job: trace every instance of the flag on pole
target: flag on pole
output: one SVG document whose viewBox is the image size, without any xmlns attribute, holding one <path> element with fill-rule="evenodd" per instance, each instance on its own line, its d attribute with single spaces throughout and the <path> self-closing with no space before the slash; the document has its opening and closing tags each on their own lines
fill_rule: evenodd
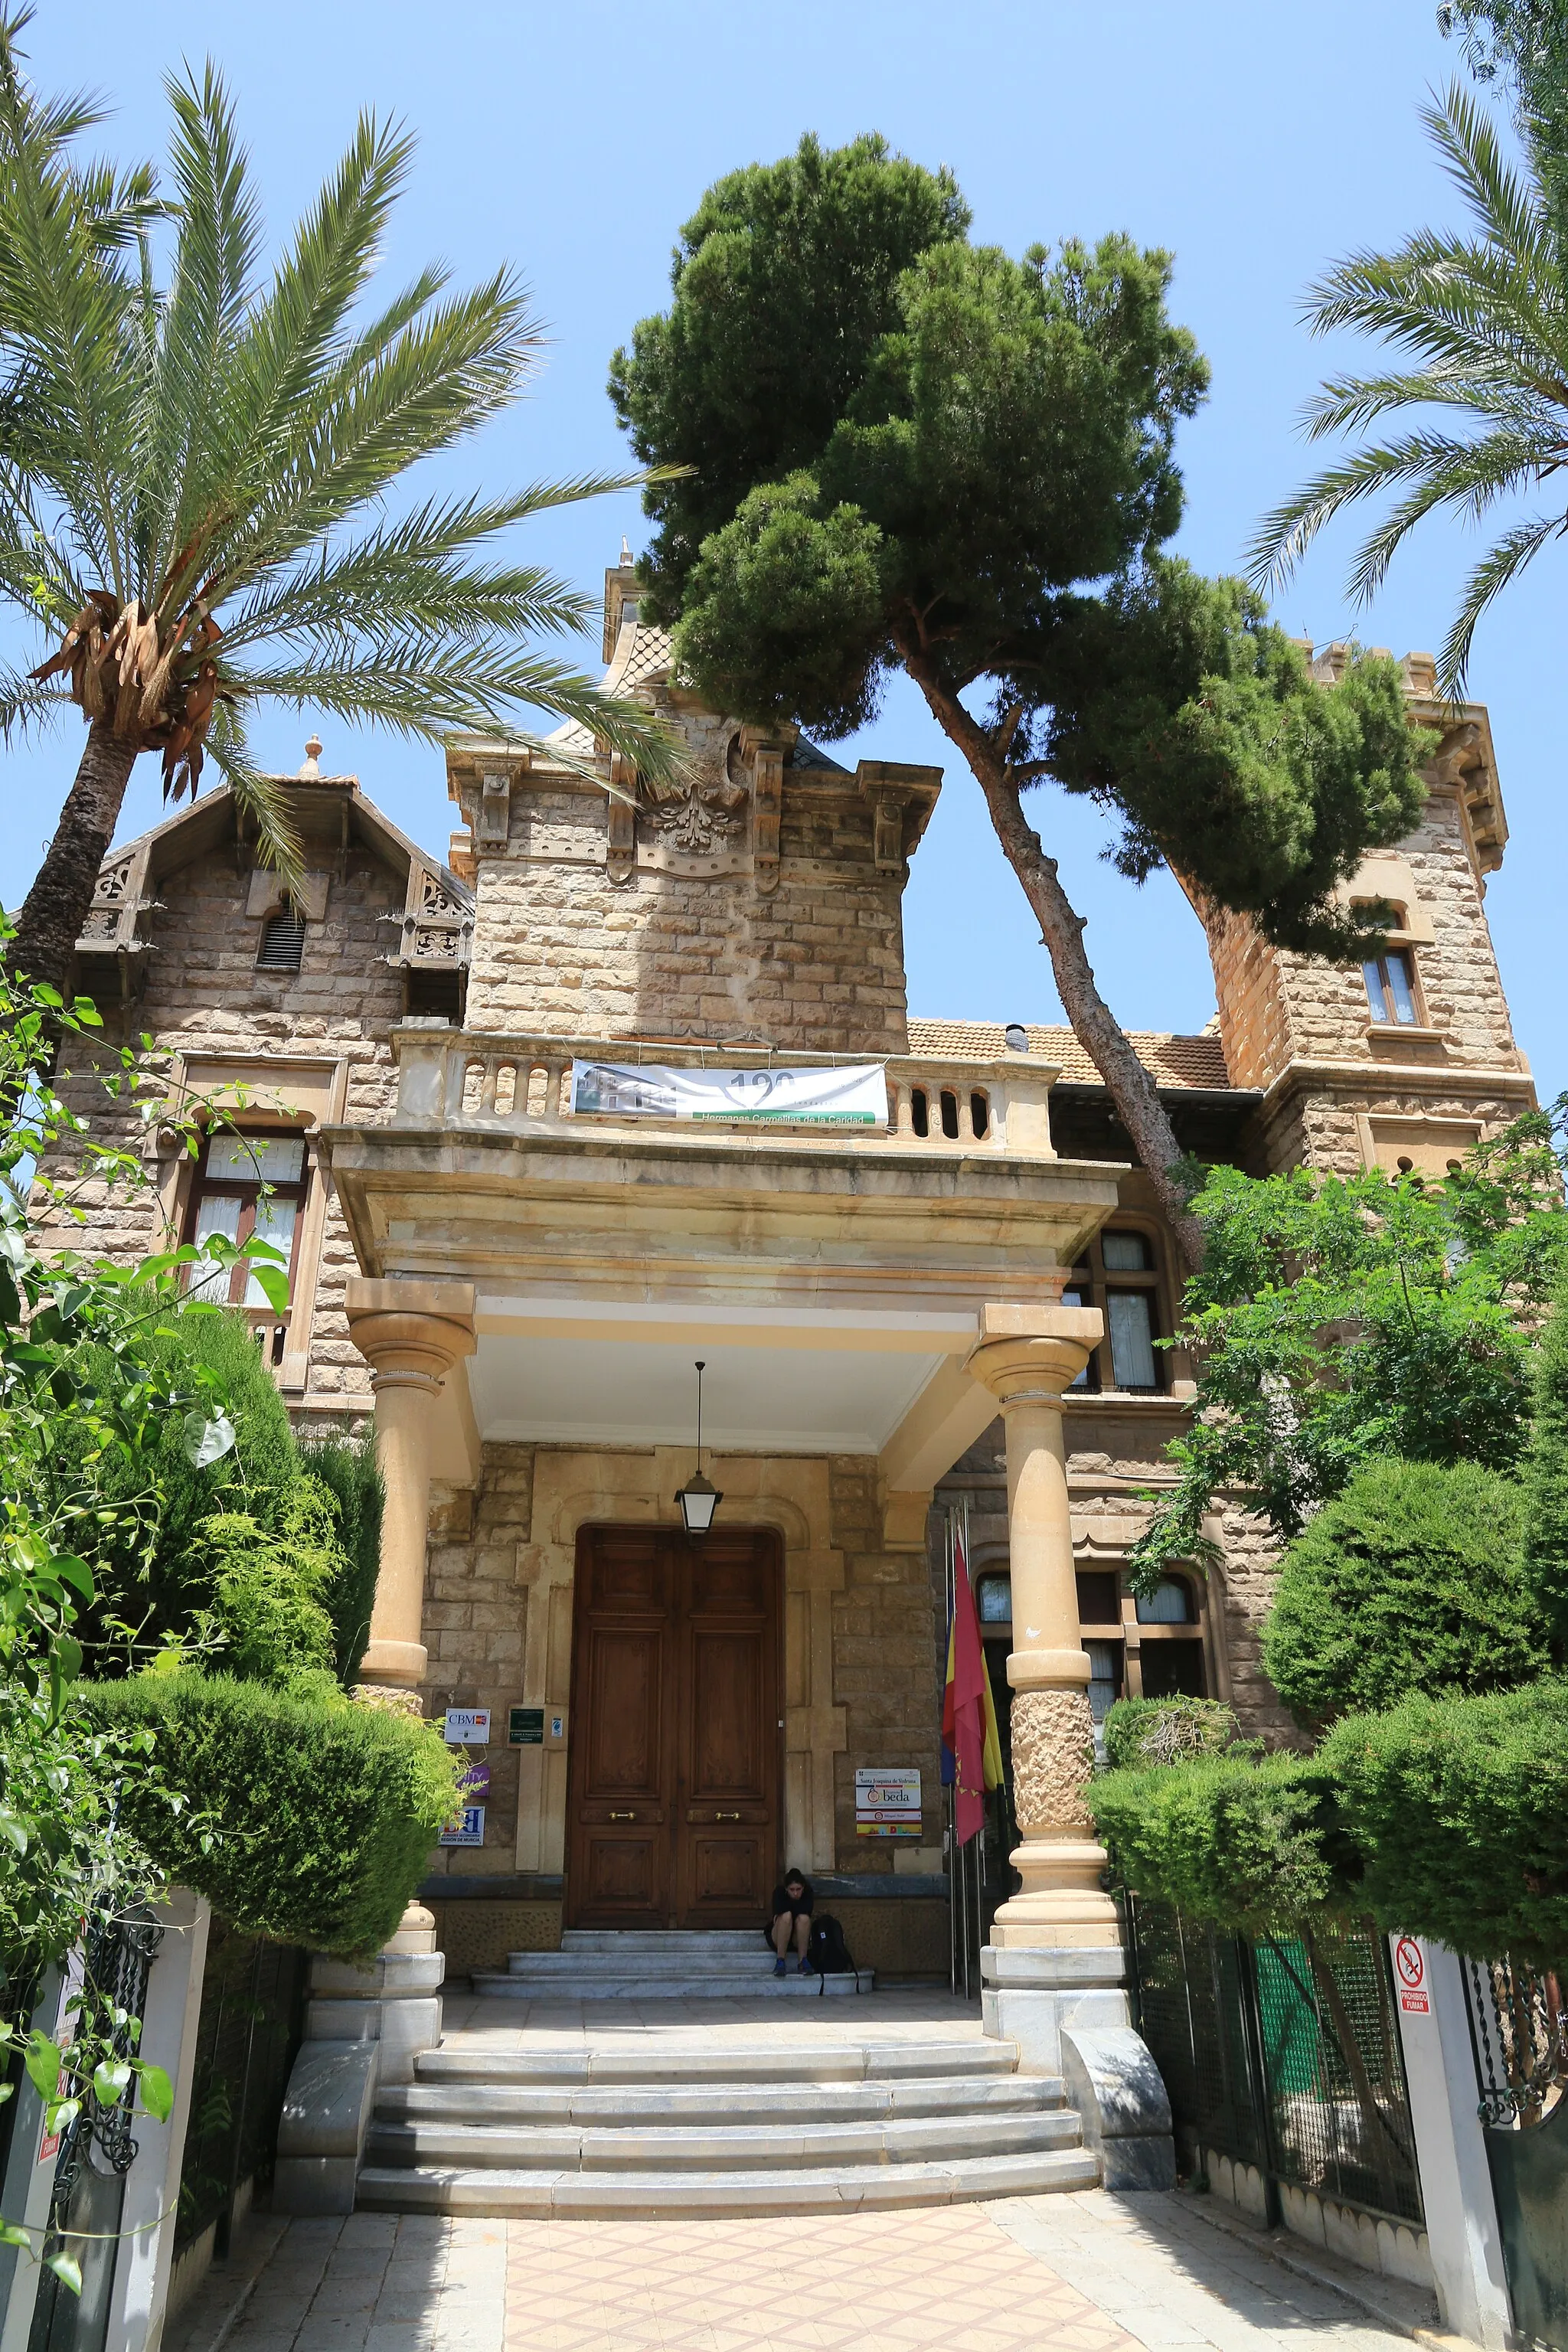
<svg viewBox="0 0 1568 2352">
<path fill-rule="evenodd" d="M 953 1537 L 953 1609 L 951 1625 L 942 1723 L 942 1779 L 954 1788 L 956 1839 L 962 1847 L 984 1826 L 984 1792 L 1002 1785 L 1003 1776 L 998 1725 L 962 1538 L 955 1527 Z"/>
</svg>

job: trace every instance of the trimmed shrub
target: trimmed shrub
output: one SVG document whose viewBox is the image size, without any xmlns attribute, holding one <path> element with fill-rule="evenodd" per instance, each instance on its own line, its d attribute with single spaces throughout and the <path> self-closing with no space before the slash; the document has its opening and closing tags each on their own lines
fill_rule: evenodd
<svg viewBox="0 0 1568 2352">
<path fill-rule="evenodd" d="M 343 1578 L 347 1563 L 336 1538 L 336 1500 L 311 1476 L 304 1476 L 288 1500 L 276 1531 L 264 1528 L 247 1513 L 226 1513 L 199 1522 L 196 1533 L 215 1593 L 213 1622 L 226 1643 L 216 1662 L 218 1669 L 244 1679 L 284 1684 L 303 1672 L 335 1671 L 335 1629 L 323 1600 Z"/>
<path fill-rule="evenodd" d="M 1341 1496 L 1324 1507 L 1286 1554 L 1264 1643 L 1265 1670 L 1300 1721 L 1321 1726 L 1347 1710 L 1394 1706 L 1413 1694 L 1479 1692 L 1510 1687 L 1540 1674 L 1548 1664 L 1547 1629 L 1524 1570 L 1520 1489 L 1516 1483 L 1474 1464 L 1438 1465 L 1384 1460 L 1363 1468 Z"/>
<path fill-rule="evenodd" d="M 91 1717 L 108 1726 L 148 1728 L 154 1734 L 153 1774 L 124 1784 L 123 1818 L 170 1879 L 193 1885 L 238 1930 L 348 1957 L 368 1956 L 386 1941 L 423 1875 L 437 1833 L 456 1811 L 457 1785 L 450 1754 L 429 1725 L 345 1699 L 325 1675 L 315 1688 L 277 1689 L 221 1676 L 184 1672 L 83 1685 L 82 1700 Z"/>
<path fill-rule="evenodd" d="M 1559 1969 L 1568 1960 L 1568 1682 L 1553 1676 L 1513 1691 L 1455 1699 L 1414 1699 L 1384 1715 L 1347 1717 L 1329 1737 L 1316 1760 L 1338 1784 L 1342 1822 L 1366 1856 L 1366 1893 L 1370 1906 L 1385 1928 L 1421 1935 L 1481 1958 L 1505 1953 L 1538 1967 Z"/>
<path fill-rule="evenodd" d="M 300 1450 L 304 1469 L 331 1491 L 338 1505 L 342 1564 L 321 1597 L 333 1625 L 335 1667 L 340 1682 L 346 1686 L 355 1680 L 368 1639 L 379 1565 L 384 1488 L 371 1436 L 361 1443 L 342 1439 L 305 1441 Z"/>
<path fill-rule="evenodd" d="M 1161 1699 L 1124 1698 L 1114 1703 L 1104 1720 L 1106 1761 L 1110 1769 L 1144 1769 L 1222 1751 L 1237 1739 L 1240 1728 L 1233 1710 L 1222 1702 L 1178 1696 Z"/>
<path fill-rule="evenodd" d="M 1557 1665 L 1568 1664 L 1568 1291 L 1564 1289 L 1541 1335 L 1536 1360 L 1534 1412 L 1525 1471 L 1524 1549 L 1526 1572 L 1549 1626 Z"/>
<path fill-rule="evenodd" d="M 1338 1831 L 1332 1780 L 1315 1759 L 1281 1754 L 1260 1758 L 1212 1756 L 1169 1767 L 1110 1772 L 1093 1779 L 1085 1795 L 1098 1830 L 1121 1878 L 1137 1893 L 1172 1903 L 1190 1918 L 1210 1922 L 1224 1931 L 1256 1935 L 1290 1929 L 1316 1913 L 1355 1909 L 1356 1859 Z"/>
</svg>

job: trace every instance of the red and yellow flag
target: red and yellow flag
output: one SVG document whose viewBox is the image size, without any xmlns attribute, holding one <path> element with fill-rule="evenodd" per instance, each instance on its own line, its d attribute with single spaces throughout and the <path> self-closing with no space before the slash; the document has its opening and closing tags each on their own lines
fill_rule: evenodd
<svg viewBox="0 0 1568 2352">
<path fill-rule="evenodd" d="M 944 1779 L 951 1778 L 954 1789 L 956 1843 L 965 1844 L 984 1824 L 984 1793 L 1001 1786 L 1004 1780 L 997 1720 L 962 1537 L 954 1530 L 954 1586 L 943 1710 Z"/>
</svg>

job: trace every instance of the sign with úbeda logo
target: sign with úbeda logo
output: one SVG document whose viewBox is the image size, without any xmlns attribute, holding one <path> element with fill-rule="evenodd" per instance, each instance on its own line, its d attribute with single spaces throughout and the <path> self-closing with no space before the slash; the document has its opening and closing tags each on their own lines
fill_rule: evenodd
<svg viewBox="0 0 1568 2352">
<path fill-rule="evenodd" d="M 855 1775 L 856 1824 L 858 1838 L 919 1838 L 921 1828 L 921 1774 L 918 1768 L 857 1768 Z"/>
<path fill-rule="evenodd" d="M 464 1804 L 455 1820 L 439 1832 L 438 1844 L 444 1847 L 482 1847 L 484 1843 L 485 1804 Z"/>
</svg>

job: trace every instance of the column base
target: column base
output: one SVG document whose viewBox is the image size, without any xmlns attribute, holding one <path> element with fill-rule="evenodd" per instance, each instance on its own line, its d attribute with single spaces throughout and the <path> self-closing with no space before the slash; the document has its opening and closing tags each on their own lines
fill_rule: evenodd
<svg viewBox="0 0 1568 2352">
<path fill-rule="evenodd" d="M 1176 2176 L 1170 2103 L 1152 2055 L 1132 2027 L 1121 1951 L 1103 1945 L 1048 1948 L 989 1946 L 981 1950 L 983 2027 L 986 2035 L 1017 2043 L 1024 2070 L 1063 2077 L 1068 2103 L 1079 2116 L 1085 2147 L 1099 2161 L 1101 2187 L 1111 2189 L 1173 2188 Z"/>
<path fill-rule="evenodd" d="M 1044 1947 L 1037 1943 L 1021 1947 L 988 1945 L 981 1950 L 983 2026 L 987 2036 L 1017 2042 L 1024 2068 L 1057 2075 L 1063 2073 L 1062 2027 L 1131 2027 L 1131 2009 L 1125 1985 L 1125 1963 L 1120 1945 Z"/>
<path fill-rule="evenodd" d="M 428 1661 L 426 1647 L 421 1643 L 374 1638 L 366 1648 L 360 1667 L 361 1675 L 371 1684 L 384 1684 L 415 1691 L 426 1677 Z"/>
</svg>

